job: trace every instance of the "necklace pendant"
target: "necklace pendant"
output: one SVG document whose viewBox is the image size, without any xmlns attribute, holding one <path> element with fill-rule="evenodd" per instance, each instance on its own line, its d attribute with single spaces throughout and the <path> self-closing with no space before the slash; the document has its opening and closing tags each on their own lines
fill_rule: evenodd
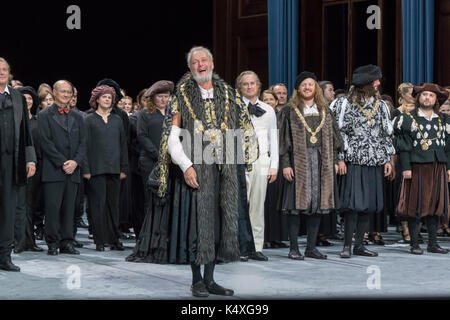
<svg viewBox="0 0 450 320">
<path fill-rule="evenodd" d="M 313 144 L 317 143 L 318 139 L 314 136 L 311 136 L 310 138 L 310 142 Z"/>
<path fill-rule="evenodd" d="M 428 151 L 429 147 L 427 141 L 425 141 L 425 142 L 421 144 L 422 150 L 426 151 L 427 149 Z"/>
<path fill-rule="evenodd" d="M 371 120 L 369 120 L 368 119 L 367 124 L 369 127 L 373 125 L 372 124 Z"/>
</svg>

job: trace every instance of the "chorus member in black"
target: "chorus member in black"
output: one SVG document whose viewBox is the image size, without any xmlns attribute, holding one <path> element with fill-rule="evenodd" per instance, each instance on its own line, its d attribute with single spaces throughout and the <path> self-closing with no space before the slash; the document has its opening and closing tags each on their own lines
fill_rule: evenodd
<svg viewBox="0 0 450 320">
<path fill-rule="evenodd" d="M 174 85 L 172 81 L 160 80 L 153 84 L 143 95 L 146 99 L 145 108 L 137 112 L 137 137 L 140 147 L 140 152 L 138 164 L 143 186 L 146 185 L 150 173 L 154 168 L 158 161 L 159 150 L 163 124 L 170 95 L 173 91 Z M 169 233 L 169 221 L 170 211 L 159 205 L 158 201 L 149 189 L 144 188 L 145 198 L 144 206 L 145 216 L 142 226 L 142 232 L 137 240 L 136 246 L 133 254 L 127 257 L 127 261 L 146 261 L 150 262 L 163 263 L 167 261 L 167 256 Z"/>
<path fill-rule="evenodd" d="M 23 251 L 43 251 L 43 249 L 37 246 L 35 242 L 34 227 L 33 221 L 34 211 L 33 204 L 34 196 L 38 191 L 40 175 L 35 174 L 33 177 L 29 178 L 26 186 L 21 186 L 18 190 L 14 236 L 15 236 L 14 252 L 19 253 Z M 32 136 L 36 152 L 36 153 L 38 156 L 38 139 L 36 111 L 38 107 L 38 99 L 36 91 L 32 87 L 26 86 L 18 89 L 18 91 L 25 97 L 27 105 L 30 131 Z"/>
<path fill-rule="evenodd" d="M 53 85 L 53 94 L 55 98 L 55 104 L 41 111 L 38 117 L 38 125 L 40 145 L 42 153 L 42 180 L 44 195 L 45 221 L 45 238 L 49 249 L 48 255 L 58 255 L 58 247 L 61 253 L 80 254 L 73 246 L 73 227 L 75 204 L 78 187 L 81 181 L 80 166 L 86 155 L 86 136 L 83 118 L 80 114 L 70 109 L 69 104 L 73 94 L 73 87 L 71 83 L 65 80 L 60 80 Z"/>
<path fill-rule="evenodd" d="M 128 171 L 128 153 L 126 136 L 122 121 L 119 116 L 111 113 L 112 108 L 115 98 L 115 92 L 113 88 L 105 85 L 101 85 L 92 90 L 90 104 L 95 111 L 86 117 L 85 122 L 87 137 L 87 147 L 86 158 L 82 169 L 84 178 L 89 179 L 88 195 L 89 205 L 93 227 L 94 242 L 98 251 L 103 251 L 105 244 L 111 244 L 111 250 L 123 250 L 123 246 L 120 242 L 119 223 L 119 207 L 120 181 L 125 178 Z"/>
<path fill-rule="evenodd" d="M 8 271 L 20 271 L 20 268 L 12 263 L 11 258 L 11 252 L 14 242 L 14 223 L 17 191 L 20 186 L 24 186 L 27 182 L 27 178 L 32 177 L 35 173 L 35 168 L 36 158 L 29 127 L 27 104 L 25 98 L 16 90 L 8 86 L 10 75 L 10 67 L 6 59 L 0 58 L 0 157 L 1 161 L 0 168 L 0 269 Z"/>
</svg>

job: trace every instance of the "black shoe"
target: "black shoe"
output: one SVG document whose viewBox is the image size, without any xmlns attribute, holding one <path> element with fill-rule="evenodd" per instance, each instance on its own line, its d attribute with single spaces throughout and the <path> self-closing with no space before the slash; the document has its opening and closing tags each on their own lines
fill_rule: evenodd
<svg viewBox="0 0 450 320">
<path fill-rule="evenodd" d="M 340 256 L 342 258 L 351 258 L 351 247 L 349 246 L 344 246 L 343 250 L 341 251 Z"/>
<path fill-rule="evenodd" d="M 446 254 L 450 251 L 447 249 L 442 248 L 437 244 L 435 244 L 427 247 L 427 251 L 433 253 Z"/>
<path fill-rule="evenodd" d="M 417 245 L 418 246 L 412 246 L 410 249 L 410 253 L 416 255 L 421 255 L 423 254 L 423 250 Z"/>
<path fill-rule="evenodd" d="M 26 251 L 39 252 L 45 251 L 44 250 L 44 249 L 40 247 L 35 244 L 31 246 L 26 249 Z"/>
<path fill-rule="evenodd" d="M 90 226 L 86 224 L 83 220 L 84 219 L 80 219 L 77 223 L 77 227 L 80 228 L 87 228 Z"/>
<path fill-rule="evenodd" d="M 304 260 L 304 256 L 297 250 L 291 250 L 288 255 L 288 258 L 295 260 Z"/>
<path fill-rule="evenodd" d="M 19 248 L 14 248 L 13 251 L 15 254 L 18 254 L 23 252 L 24 251 L 26 250 L 22 247 L 17 247 Z"/>
<path fill-rule="evenodd" d="M 12 263 L 8 258 L 7 260 L 0 263 L 0 269 L 5 271 L 20 272 L 20 268 Z"/>
<path fill-rule="evenodd" d="M 112 245 L 111 244 L 110 250 L 124 251 L 126 249 L 122 246 L 124 245 L 120 242 L 117 243 Z"/>
<path fill-rule="evenodd" d="M 317 259 L 327 259 L 327 256 L 321 253 L 315 248 L 311 250 L 307 249 L 305 251 L 305 257 L 307 257 Z"/>
<path fill-rule="evenodd" d="M 356 255 L 363 256 L 374 257 L 378 256 L 378 253 L 371 251 L 367 249 L 362 245 L 360 246 L 355 246 L 353 249 L 353 254 Z"/>
<path fill-rule="evenodd" d="M 424 241 L 422 236 L 419 232 L 418 237 L 418 243 L 420 244 L 424 244 Z"/>
<path fill-rule="evenodd" d="M 289 246 L 283 242 L 281 241 L 275 241 L 271 242 L 271 244 L 273 248 L 289 248 Z"/>
<path fill-rule="evenodd" d="M 211 294 L 227 296 L 232 296 L 234 295 L 234 291 L 230 289 L 225 288 L 217 284 L 217 283 L 213 281 L 206 285 L 206 287 L 207 291 Z"/>
<path fill-rule="evenodd" d="M 60 254 L 67 254 L 78 255 L 81 253 L 72 246 L 74 245 L 68 245 L 60 249 Z"/>
<path fill-rule="evenodd" d="M 47 252 L 48 255 L 52 255 L 54 256 L 58 255 L 58 248 L 54 247 L 49 247 L 48 251 Z"/>
<path fill-rule="evenodd" d="M 96 251 L 105 251 L 105 248 L 103 244 L 97 244 L 96 247 Z"/>
<path fill-rule="evenodd" d="M 193 285 L 191 287 L 191 291 L 193 296 L 198 297 L 208 297 L 209 295 L 209 293 L 202 279 L 201 281 L 199 281 Z"/>
<path fill-rule="evenodd" d="M 248 256 L 241 256 L 240 259 L 241 262 L 248 262 L 249 258 Z"/>
<path fill-rule="evenodd" d="M 37 228 L 35 232 L 35 238 L 38 240 L 43 240 L 44 236 L 44 232 L 43 228 Z"/>
<path fill-rule="evenodd" d="M 328 236 L 329 239 L 342 241 L 343 239 L 344 241 L 344 237 L 342 235 L 338 234 L 334 234 L 330 236 Z"/>
<path fill-rule="evenodd" d="M 76 240 L 73 240 L 73 246 L 76 248 L 82 248 L 83 246 L 84 245 Z"/>
<path fill-rule="evenodd" d="M 261 261 L 268 261 L 268 257 L 263 254 L 262 252 L 258 251 L 259 252 L 254 252 L 249 255 L 249 258 L 254 260 Z"/>
<path fill-rule="evenodd" d="M 320 239 L 316 242 L 316 246 L 333 246 L 333 244 L 326 239 L 320 240 Z"/>
</svg>

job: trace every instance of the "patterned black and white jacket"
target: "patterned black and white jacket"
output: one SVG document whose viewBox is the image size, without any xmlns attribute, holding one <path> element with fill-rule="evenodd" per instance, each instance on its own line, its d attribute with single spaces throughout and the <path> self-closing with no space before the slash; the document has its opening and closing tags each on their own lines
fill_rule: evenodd
<svg viewBox="0 0 450 320">
<path fill-rule="evenodd" d="M 371 119 L 371 125 L 368 124 L 368 120 L 365 114 L 347 97 L 340 97 L 331 103 L 330 108 L 335 117 L 344 142 L 344 153 L 339 154 L 339 159 L 348 163 L 366 166 L 381 166 L 387 163 L 391 162 L 391 155 L 396 153 L 392 141 L 393 129 L 388 106 L 383 100 L 379 100 L 379 104 L 377 109 Z M 369 115 L 375 105 L 375 100 L 372 96 L 370 99 L 366 100 L 363 108 Z"/>
</svg>

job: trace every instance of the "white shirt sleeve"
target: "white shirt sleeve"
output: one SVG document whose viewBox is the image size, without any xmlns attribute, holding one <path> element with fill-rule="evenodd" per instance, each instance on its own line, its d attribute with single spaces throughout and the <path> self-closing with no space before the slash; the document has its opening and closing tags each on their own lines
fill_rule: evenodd
<svg viewBox="0 0 450 320">
<path fill-rule="evenodd" d="M 180 136 L 181 129 L 177 126 L 173 125 L 171 129 L 171 132 L 168 139 L 168 151 L 174 163 L 179 166 L 183 173 L 190 167 L 193 165 L 193 164 L 184 152 L 179 136 Z"/>
</svg>

